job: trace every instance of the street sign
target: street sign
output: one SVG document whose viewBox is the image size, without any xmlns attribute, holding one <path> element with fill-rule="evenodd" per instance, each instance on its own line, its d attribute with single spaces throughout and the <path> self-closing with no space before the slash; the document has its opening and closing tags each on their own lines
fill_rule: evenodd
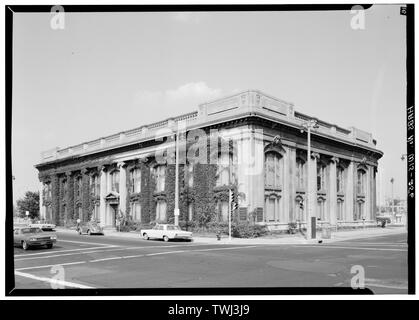
<svg viewBox="0 0 419 320">
<path fill-rule="evenodd" d="M 26 216 L 29 216 L 30 212 L 29 214 L 29 211 L 26 211 L 25 215 L 26 213 Z"/>
</svg>

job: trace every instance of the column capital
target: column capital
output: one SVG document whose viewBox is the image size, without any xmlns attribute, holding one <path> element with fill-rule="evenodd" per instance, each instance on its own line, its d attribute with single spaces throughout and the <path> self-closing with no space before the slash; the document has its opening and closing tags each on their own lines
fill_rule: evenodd
<svg viewBox="0 0 419 320">
<path fill-rule="evenodd" d="M 86 175 L 88 171 L 88 169 L 87 168 L 83 168 L 82 170 L 81 168 L 81 173 L 82 175 Z"/>
<path fill-rule="evenodd" d="M 69 178 L 72 176 L 73 172 L 71 171 L 67 171 L 66 173 L 65 171 L 65 175 L 68 179 Z"/>
<path fill-rule="evenodd" d="M 320 158 L 320 154 L 316 152 L 312 152 L 311 154 L 311 158 L 314 159 L 319 160 Z"/>
<path fill-rule="evenodd" d="M 105 165 L 102 165 L 98 166 L 97 170 L 100 172 L 106 172 L 107 170 L 107 166 Z"/>
<path fill-rule="evenodd" d="M 334 156 L 331 158 L 330 157 L 330 162 L 336 163 L 337 165 L 339 162 L 339 158 Z"/>
<path fill-rule="evenodd" d="M 126 167 L 127 163 L 122 161 L 120 162 L 119 163 L 118 161 L 117 166 L 119 169 L 124 168 Z"/>
</svg>

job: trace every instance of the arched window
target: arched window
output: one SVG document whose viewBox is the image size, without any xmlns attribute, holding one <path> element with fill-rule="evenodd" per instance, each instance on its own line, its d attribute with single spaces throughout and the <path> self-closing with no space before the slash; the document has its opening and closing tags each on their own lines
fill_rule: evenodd
<svg viewBox="0 0 419 320">
<path fill-rule="evenodd" d="M 218 164 L 217 181 L 217 186 L 221 186 L 233 184 L 234 182 L 234 175 L 233 156 L 231 153 L 223 152 L 218 156 L 218 161 L 217 166 Z"/>
<path fill-rule="evenodd" d="M 300 189 L 304 189 L 305 187 L 305 180 L 304 163 L 302 159 L 297 158 L 296 165 L 296 180 L 297 188 Z"/>
<path fill-rule="evenodd" d="M 139 168 L 134 168 L 134 169 L 130 171 L 130 183 L 131 193 L 137 193 L 141 192 L 141 169 Z"/>
<path fill-rule="evenodd" d="M 270 152 L 265 155 L 265 187 L 276 188 L 280 187 L 281 185 L 282 173 L 282 168 L 279 154 L 275 152 Z"/>
<path fill-rule="evenodd" d="M 362 169 L 358 169 L 357 174 L 357 193 L 360 194 L 365 194 L 366 184 L 366 172 Z"/>
<path fill-rule="evenodd" d="M 119 171 L 117 170 L 115 170 L 111 172 L 111 191 L 118 193 L 119 193 Z"/>
<path fill-rule="evenodd" d="M 156 192 L 161 192 L 165 190 L 165 183 L 166 171 L 166 167 L 163 165 L 158 165 L 158 166 L 154 168 L 155 182 L 156 182 L 155 189 Z"/>
<path fill-rule="evenodd" d="M 344 169 L 338 166 L 336 174 L 337 182 L 337 192 L 344 192 Z"/>
</svg>

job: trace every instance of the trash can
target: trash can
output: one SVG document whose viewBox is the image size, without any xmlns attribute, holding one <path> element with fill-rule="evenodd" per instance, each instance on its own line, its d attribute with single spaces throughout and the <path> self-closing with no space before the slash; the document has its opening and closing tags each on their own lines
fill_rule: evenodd
<svg viewBox="0 0 419 320">
<path fill-rule="evenodd" d="M 322 227 L 322 239 L 330 239 L 331 237 L 331 228 L 329 224 L 324 224 Z"/>
</svg>

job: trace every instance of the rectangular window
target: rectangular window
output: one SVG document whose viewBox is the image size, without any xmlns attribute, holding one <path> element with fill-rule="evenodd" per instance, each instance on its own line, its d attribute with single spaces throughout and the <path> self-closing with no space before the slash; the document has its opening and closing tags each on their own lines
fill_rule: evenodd
<svg viewBox="0 0 419 320">
<path fill-rule="evenodd" d="M 113 173 L 111 175 L 111 181 L 112 191 L 119 193 L 119 171 L 113 171 Z"/>
<path fill-rule="evenodd" d="M 156 188 L 154 189 L 158 192 L 161 192 L 165 190 L 165 183 L 166 167 L 162 165 L 156 167 L 154 173 L 155 171 L 156 184 Z"/>
<path fill-rule="evenodd" d="M 133 220 L 136 221 L 140 222 L 141 220 L 141 204 L 138 202 L 132 202 L 131 205 L 131 215 Z"/>
<path fill-rule="evenodd" d="M 192 221 L 193 219 L 193 205 L 194 204 L 190 203 L 188 205 L 188 221 Z"/>
<path fill-rule="evenodd" d="M 160 201 L 157 201 L 156 210 L 156 220 L 164 222 L 166 221 L 166 210 L 167 206 L 166 205 L 166 201 L 162 200 L 158 200 Z"/>
</svg>

